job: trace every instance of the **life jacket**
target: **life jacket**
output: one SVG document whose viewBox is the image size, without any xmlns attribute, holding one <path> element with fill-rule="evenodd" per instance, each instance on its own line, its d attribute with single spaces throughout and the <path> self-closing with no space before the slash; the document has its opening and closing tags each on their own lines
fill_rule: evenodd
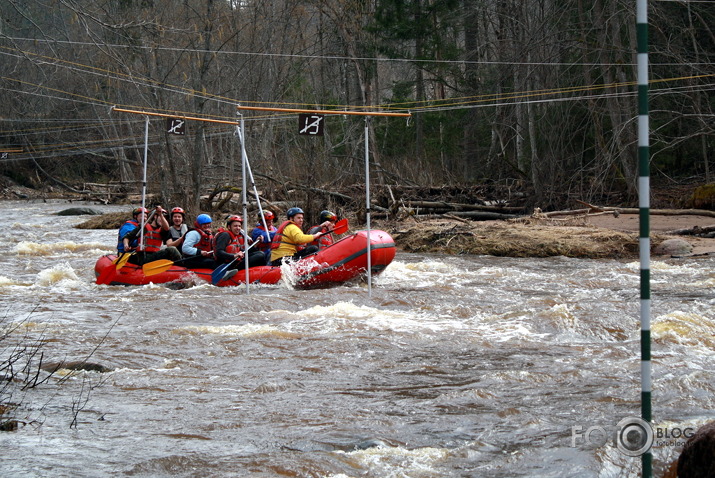
<svg viewBox="0 0 715 478">
<path fill-rule="evenodd" d="M 141 250 L 145 252 L 155 252 L 160 250 L 162 245 L 163 245 L 162 230 L 161 226 L 154 226 L 149 223 L 145 224 L 144 243 L 143 247 L 140 246 Z"/>
<path fill-rule="evenodd" d="M 213 251 L 213 235 L 209 232 L 208 234 L 199 228 L 193 229 L 198 232 L 200 236 L 200 240 L 194 247 L 201 251 L 207 251 L 205 252 Z"/>
<path fill-rule="evenodd" d="M 297 244 L 290 243 L 282 240 L 283 236 L 283 232 L 287 225 L 292 224 L 296 224 L 290 220 L 286 220 L 280 225 L 276 231 L 270 246 L 271 249 L 277 249 L 283 243 L 288 244 L 294 246 L 299 250 L 303 249 L 306 246 Z"/>
<path fill-rule="evenodd" d="M 315 245 L 320 248 L 324 248 L 329 246 L 334 243 L 333 239 L 332 234 L 326 234 L 309 244 Z M 313 235 L 319 232 L 326 232 L 329 230 L 323 227 L 319 224 L 312 227 L 308 230 L 308 234 Z"/>
<path fill-rule="evenodd" d="M 220 260 L 217 255 L 216 242 L 217 237 L 221 233 L 225 233 L 229 234 L 230 240 L 226 247 L 225 252 L 230 254 L 234 254 L 242 250 L 245 242 L 242 234 L 235 235 L 228 229 L 222 227 L 221 226 L 213 237 L 212 242 L 212 249 L 214 252 L 214 256 L 216 260 Z"/>
<path fill-rule="evenodd" d="M 188 231 L 188 226 L 185 224 L 181 224 L 180 229 L 178 230 L 172 225 L 169 229 L 169 233 L 172 240 L 177 240 L 184 236 Z"/>
<path fill-rule="evenodd" d="M 118 245 L 117 247 L 118 251 L 123 252 L 123 237 L 121 234 L 121 232 L 126 224 L 131 224 L 133 227 L 127 231 L 131 231 L 135 228 L 140 227 L 139 223 L 134 220 L 127 220 L 120 228 L 118 234 Z M 137 242 L 136 239 L 133 241 L 135 246 L 136 242 Z M 133 244 L 130 243 L 130 248 Z"/>
</svg>

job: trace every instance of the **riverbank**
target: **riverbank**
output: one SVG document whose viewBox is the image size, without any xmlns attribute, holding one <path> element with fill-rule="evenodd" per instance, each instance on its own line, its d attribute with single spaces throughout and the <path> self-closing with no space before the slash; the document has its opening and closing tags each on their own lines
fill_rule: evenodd
<svg viewBox="0 0 715 478">
<path fill-rule="evenodd" d="M 563 256 L 581 258 L 636 259 L 639 255 L 639 215 L 627 214 L 602 214 L 576 216 L 563 219 L 530 217 L 504 221 L 462 221 L 446 218 L 427 218 L 411 217 L 399 223 L 377 222 L 374 227 L 383 228 L 392 234 L 400 248 L 408 252 L 432 252 L 452 254 L 478 254 L 513 257 L 536 257 Z M 705 238 L 686 235 L 666 234 L 670 231 L 715 225 L 715 218 L 695 215 L 672 215 L 666 216 L 652 215 L 650 219 L 651 229 L 651 243 L 654 250 L 666 240 L 677 239 L 687 242 L 693 249 L 685 255 L 704 255 L 715 254 L 715 238 Z"/>
</svg>

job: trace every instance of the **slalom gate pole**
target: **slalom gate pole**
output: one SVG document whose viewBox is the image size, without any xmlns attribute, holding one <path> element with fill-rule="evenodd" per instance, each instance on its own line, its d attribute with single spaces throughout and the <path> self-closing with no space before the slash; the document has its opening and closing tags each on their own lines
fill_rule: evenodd
<svg viewBox="0 0 715 478">
<path fill-rule="evenodd" d="M 650 224 L 649 129 L 648 82 L 648 0 L 637 0 L 637 50 L 638 104 L 638 115 L 639 213 L 640 237 L 639 241 L 640 263 L 640 296 L 641 340 L 641 418 L 650 424 L 652 419 L 651 398 L 651 332 L 650 328 L 651 314 L 650 267 Z M 652 478 L 652 453 L 650 449 L 641 456 L 643 478 Z"/>
<path fill-rule="evenodd" d="M 371 256 L 371 235 L 370 231 L 371 227 L 371 211 L 370 188 L 369 161 L 369 123 L 370 119 L 368 116 L 365 120 L 364 136 L 365 134 L 365 174 L 366 182 L 365 186 L 366 192 L 366 216 L 367 238 L 366 244 L 367 258 L 367 273 L 368 293 L 368 297 L 372 297 Z"/>
<path fill-rule="evenodd" d="M 149 124 L 149 116 L 145 116 L 145 141 L 143 155 L 143 168 L 142 191 L 142 209 L 145 208 L 147 181 L 147 166 L 148 158 Z M 142 217 L 139 244 L 140 250 L 144 250 L 144 234 L 145 222 L 144 215 L 142 212 Z"/>
<path fill-rule="evenodd" d="M 240 131 L 242 167 L 242 197 L 244 238 L 245 247 L 247 248 L 248 244 L 247 237 L 248 239 L 247 230 L 247 200 L 246 187 L 247 183 L 246 172 L 247 156 L 245 146 L 245 123 L 243 115 L 240 115 Z M 250 292 L 249 287 L 249 267 L 248 252 L 246 249 L 244 256 L 245 266 L 244 264 L 245 274 L 245 287 L 247 296 Z"/>
<path fill-rule="evenodd" d="M 263 214 L 263 210 L 257 188 L 248 157 L 246 152 L 246 158 L 245 162 L 246 166 L 248 179 L 249 181 L 255 197 L 259 213 L 259 217 L 264 228 L 267 232 L 269 230 L 265 218 Z M 242 144 L 244 140 L 244 136 L 245 128 L 242 133 L 241 128 L 237 128 L 237 134 Z M 241 116 L 241 121 L 243 121 L 243 116 L 239 113 Z M 246 218 L 244 218 L 244 222 L 246 225 Z M 246 233 L 247 231 L 247 226 L 246 227 Z"/>
</svg>

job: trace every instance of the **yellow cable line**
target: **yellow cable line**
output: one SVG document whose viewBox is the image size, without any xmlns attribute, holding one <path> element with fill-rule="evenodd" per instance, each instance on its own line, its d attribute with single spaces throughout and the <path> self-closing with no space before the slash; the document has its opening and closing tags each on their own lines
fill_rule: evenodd
<svg viewBox="0 0 715 478">
<path fill-rule="evenodd" d="M 505 94 L 490 94 L 440 100 L 424 100 L 413 102 L 395 103 L 379 105 L 342 105 L 314 104 L 287 102 L 274 102 L 262 103 L 268 105 L 346 108 L 357 110 L 377 107 L 389 110 L 398 109 L 410 109 L 415 111 L 421 103 L 420 110 L 426 110 L 448 106 L 455 106 L 482 103 L 495 100 L 506 100 L 576 92 L 591 91 L 599 89 L 616 88 L 628 86 L 635 86 L 637 82 L 618 83 L 539 90 L 535 90 L 530 92 Z M 131 75 L 98 67 L 91 66 L 8 47 L 0 47 L 2 49 L 19 52 L 25 55 L 38 57 L 47 61 L 53 61 L 117 76 L 122 78 L 142 80 L 154 85 L 169 88 L 173 88 L 183 92 L 215 99 L 219 99 L 236 104 L 236 100 L 218 95 L 210 94 L 170 84 L 163 84 L 146 77 L 135 77 Z M 715 74 L 704 74 L 655 80 L 651 80 L 650 84 L 703 78 L 715 76 Z M 111 105 L 108 101 L 100 100 L 55 89 L 12 79 L 22 83 L 81 98 L 98 102 L 107 105 Z M 188 116 L 186 112 L 172 111 L 175 116 Z M 242 101 L 242 103 L 260 104 L 256 101 Z M 405 108 L 404 105 L 412 105 L 411 108 Z M 206 116 L 206 118 L 216 118 L 213 116 Z M 170 114 L 170 109 L 164 111 Z"/>
</svg>

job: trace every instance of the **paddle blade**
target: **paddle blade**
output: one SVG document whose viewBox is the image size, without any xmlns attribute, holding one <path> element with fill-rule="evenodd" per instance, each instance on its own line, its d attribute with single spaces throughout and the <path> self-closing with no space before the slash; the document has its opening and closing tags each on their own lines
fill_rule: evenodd
<svg viewBox="0 0 715 478">
<path fill-rule="evenodd" d="M 332 232 L 338 235 L 347 232 L 348 228 L 348 222 L 347 217 L 343 219 L 339 220 L 336 224 Z"/>
<path fill-rule="evenodd" d="M 130 257 L 133 253 L 129 254 L 130 253 L 123 253 L 123 255 L 117 260 L 116 265 L 116 271 L 119 271 L 126 264 Z"/>
<path fill-rule="evenodd" d="M 151 276 L 159 274 L 166 271 L 174 265 L 174 261 L 166 259 L 161 259 L 147 263 L 142 266 L 142 270 L 145 276 Z"/>
<path fill-rule="evenodd" d="M 105 267 L 97 278 L 96 284 L 101 285 L 107 285 L 111 283 L 111 279 L 115 276 L 116 270 L 112 263 Z"/>
<path fill-rule="evenodd" d="M 211 281 L 212 285 L 215 285 L 219 283 L 223 278 L 228 268 L 231 264 L 232 263 L 228 263 L 218 267 L 212 272 L 211 277 Z"/>
</svg>

